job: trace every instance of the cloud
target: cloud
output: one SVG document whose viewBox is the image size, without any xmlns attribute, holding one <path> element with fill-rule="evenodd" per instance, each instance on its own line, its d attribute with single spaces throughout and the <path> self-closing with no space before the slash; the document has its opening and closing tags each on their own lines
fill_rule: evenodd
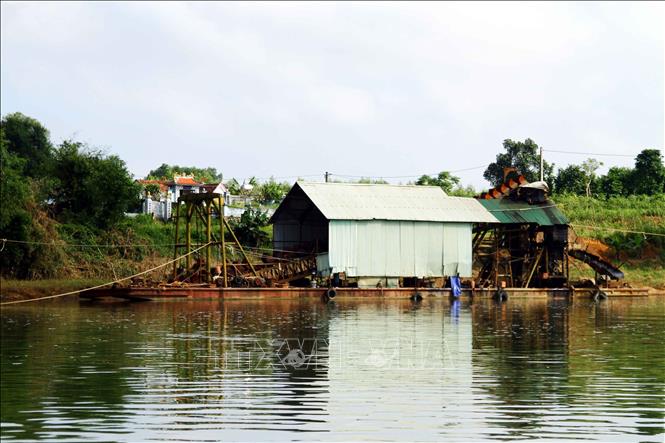
<svg viewBox="0 0 665 443">
<path fill-rule="evenodd" d="M 92 144 L 105 145 L 125 159 L 138 176 L 163 162 L 214 166 L 232 176 L 302 175 L 327 170 L 355 175 L 403 175 L 462 169 L 493 160 L 504 138 L 533 138 L 540 144 L 575 150 L 619 153 L 663 145 L 663 6 L 657 4 L 375 3 L 6 3 L 2 3 L 2 112 L 23 111 L 43 121 L 57 138 L 77 133 Z M 460 173 L 464 181 L 483 187 L 482 169 Z M 558 164 L 581 159 L 556 157 Z"/>
</svg>

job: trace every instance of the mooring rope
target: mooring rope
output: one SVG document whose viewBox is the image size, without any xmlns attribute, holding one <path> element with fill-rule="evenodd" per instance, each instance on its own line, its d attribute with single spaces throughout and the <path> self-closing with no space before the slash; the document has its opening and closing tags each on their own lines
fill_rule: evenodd
<svg viewBox="0 0 665 443">
<path fill-rule="evenodd" d="M 127 277 L 122 278 L 106 283 L 86 288 L 48 296 L 31 299 L 11 301 L 0 303 L 0 306 L 2 306 L 37 301 L 62 297 L 69 295 L 101 288 L 110 285 L 124 281 L 149 273 L 153 271 L 169 265 L 190 255 L 195 253 L 211 244 L 213 242 L 210 242 L 176 258 L 147 270 L 138 273 Z"/>
<path fill-rule="evenodd" d="M 644 231 L 639 231 L 622 229 L 606 227 L 574 224 L 569 225 L 571 226 L 581 228 L 589 229 L 604 230 L 619 232 L 626 233 L 630 233 L 655 236 L 660 236 L 665 237 L 665 234 L 661 233 L 648 232 Z"/>
</svg>

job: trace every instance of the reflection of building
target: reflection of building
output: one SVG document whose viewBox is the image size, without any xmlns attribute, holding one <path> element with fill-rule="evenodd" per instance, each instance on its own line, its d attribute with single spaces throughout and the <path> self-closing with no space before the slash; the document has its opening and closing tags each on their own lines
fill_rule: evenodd
<svg viewBox="0 0 665 443">
<path fill-rule="evenodd" d="M 387 440 L 429 440 L 436 434 L 439 440 L 462 440 L 462 438 L 444 438 L 442 434 L 468 436 L 483 425 L 477 421 L 484 419 L 471 412 L 482 407 L 473 388 L 472 349 L 472 320 L 468 306 L 458 310 L 439 299 L 428 299 L 417 306 L 404 300 L 373 301 L 367 300 L 352 303 L 344 303 L 344 315 L 330 320 L 328 386 L 329 396 L 327 408 L 329 429 L 343 429 L 347 434 L 341 439 L 358 440 L 376 439 Z M 382 429 L 387 433 L 376 436 L 376 428 Z"/>
<path fill-rule="evenodd" d="M 400 278 L 417 278 L 450 276 L 455 275 L 472 276 L 472 223 L 496 223 L 496 219 L 476 199 L 447 196 L 440 187 L 296 182 L 272 217 L 275 249 L 318 253 L 316 270 L 323 275 L 336 274 L 344 278 L 355 280 L 359 287 L 373 287 L 379 284 L 389 287 L 398 286 Z"/>
</svg>

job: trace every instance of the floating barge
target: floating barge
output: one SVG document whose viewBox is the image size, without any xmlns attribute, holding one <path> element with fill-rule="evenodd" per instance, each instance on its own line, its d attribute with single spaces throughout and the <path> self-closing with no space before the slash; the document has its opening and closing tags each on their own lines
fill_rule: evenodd
<svg viewBox="0 0 665 443">
<path fill-rule="evenodd" d="M 502 301 L 512 297 L 535 297 L 604 298 L 610 296 L 649 296 L 647 288 L 632 288 L 619 284 L 624 275 L 618 268 L 587 251 L 568 249 L 568 219 L 548 197 L 549 190 L 544 182 L 529 183 L 514 170 L 506 170 L 504 183 L 476 198 L 449 197 L 439 187 L 296 182 L 270 219 L 273 229 L 273 248 L 260 253 L 241 244 L 224 215 L 224 198 L 214 192 L 181 195 L 174 210 L 175 230 L 174 256 L 171 274 L 162 281 L 135 278 L 130 284 L 81 292 L 80 298 L 136 300 L 269 298 L 279 297 L 331 299 L 337 297 L 381 297 L 421 299 L 427 297 L 492 297 Z M 591 266 L 597 278 L 577 288 L 569 279 L 570 257 Z"/>
<path fill-rule="evenodd" d="M 328 300 L 330 289 L 324 288 L 228 288 L 206 287 L 125 287 L 101 289 L 79 293 L 80 298 L 91 300 L 111 299 L 133 301 L 177 300 L 190 299 L 251 299 L 274 298 L 310 298 Z M 449 288 L 335 288 L 335 299 L 373 297 L 410 299 L 419 294 L 422 298 L 431 297 L 452 297 L 452 292 Z M 505 288 L 508 298 L 553 297 L 561 297 L 579 299 L 592 299 L 596 293 L 596 288 L 554 288 L 550 289 L 530 288 Z M 609 297 L 638 297 L 650 295 L 650 288 L 603 288 L 604 294 Z M 487 288 L 483 289 L 469 289 L 463 288 L 460 298 L 480 297 L 485 298 L 495 298 L 496 290 Z"/>
</svg>

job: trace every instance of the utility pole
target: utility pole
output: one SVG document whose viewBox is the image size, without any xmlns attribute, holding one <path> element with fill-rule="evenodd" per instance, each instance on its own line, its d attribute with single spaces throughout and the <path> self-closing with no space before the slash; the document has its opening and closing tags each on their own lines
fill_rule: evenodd
<svg viewBox="0 0 665 443">
<path fill-rule="evenodd" d="M 543 149 L 544 148 L 540 147 L 540 181 L 544 181 L 543 160 Z"/>
<path fill-rule="evenodd" d="M 325 174 L 325 182 L 328 183 L 329 181 L 329 172 L 326 171 Z"/>
</svg>

